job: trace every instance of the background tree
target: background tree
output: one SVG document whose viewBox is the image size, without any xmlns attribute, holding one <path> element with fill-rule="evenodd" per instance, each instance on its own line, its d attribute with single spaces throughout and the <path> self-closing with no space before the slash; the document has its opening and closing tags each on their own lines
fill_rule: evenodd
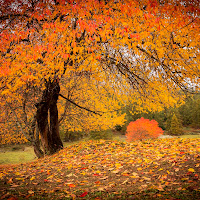
<svg viewBox="0 0 200 200">
<path fill-rule="evenodd" d="M 79 109 L 92 113 L 96 115 L 93 119 L 88 116 L 91 122 L 97 122 L 92 128 L 97 129 L 100 123 L 103 128 L 118 124 L 123 117 L 113 120 L 117 114 L 119 107 L 130 102 L 137 104 L 137 111 L 146 110 L 161 110 L 164 106 L 168 107 L 175 104 L 179 99 L 176 92 L 180 90 L 186 91 L 192 91 L 195 84 L 195 92 L 199 91 L 199 16 L 198 1 L 187 1 L 183 2 L 173 1 L 126 1 L 44 1 L 34 0 L 30 1 L 4 1 L 0 6 L 0 17 L 1 25 L 0 29 L 1 39 L 0 46 L 1 74 L 0 78 L 1 106 L 4 111 L 9 113 L 13 122 L 34 146 L 36 154 L 40 157 L 45 153 L 51 154 L 62 148 L 62 142 L 59 135 L 58 103 L 63 111 L 63 121 L 69 102 L 71 111 L 76 105 L 77 110 L 71 113 L 78 113 Z M 79 79 L 83 84 L 76 87 L 77 91 L 75 96 L 69 94 L 71 86 Z M 4 124 L 8 130 L 7 115 L 4 114 Z M 75 127 L 79 124 L 73 125 L 75 116 L 68 122 L 73 124 L 68 127 Z M 39 133 L 42 142 L 43 152 L 38 141 Z M 105 105 L 112 105 L 110 101 L 115 103 L 110 107 Z M 104 126 L 105 121 L 110 122 Z"/>
<path fill-rule="evenodd" d="M 179 121 L 178 119 L 175 114 L 176 113 L 174 113 L 171 119 L 170 127 L 168 133 L 169 131 L 170 135 L 177 135 L 175 136 L 180 135 L 183 133 L 182 127 L 182 123 L 181 125 L 180 119 Z"/>
<path fill-rule="evenodd" d="M 200 128 L 200 98 L 196 98 L 193 103 L 192 116 L 191 115 L 192 119 L 192 126 L 196 128 Z"/>
<path fill-rule="evenodd" d="M 200 96 L 198 95 L 191 95 L 187 97 L 185 104 L 180 107 L 179 110 L 180 115 L 184 126 L 190 126 L 195 128 L 199 128 L 200 126 Z"/>
</svg>

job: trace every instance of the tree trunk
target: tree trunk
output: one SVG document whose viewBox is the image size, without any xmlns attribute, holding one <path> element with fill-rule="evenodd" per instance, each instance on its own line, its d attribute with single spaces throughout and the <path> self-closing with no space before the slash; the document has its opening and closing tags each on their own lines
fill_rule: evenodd
<svg viewBox="0 0 200 200">
<path fill-rule="evenodd" d="M 34 141 L 32 142 L 34 149 L 34 151 L 37 157 L 40 158 L 44 157 L 44 153 L 41 149 L 40 147 L 39 132 L 38 126 L 36 125 L 36 121 L 33 128 L 34 132 L 33 130 L 34 137 Z"/>
<path fill-rule="evenodd" d="M 58 115 L 57 104 L 58 96 L 60 91 L 59 82 L 55 79 L 56 80 L 46 82 L 46 88 L 43 93 L 41 101 L 37 104 L 36 105 L 37 109 L 37 113 L 36 116 L 39 132 L 41 137 L 41 141 L 44 149 L 45 154 L 52 154 L 64 147 L 60 138 L 59 131 Z"/>
<path fill-rule="evenodd" d="M 33 144 L 34 150 L 34 152 L 37 157 L 40 158 L 44 157 L 44 153 L 43 152 L 40 148 L 39 143 L 35 143 Z"/>
<path fill-rule="evenodd" d="M 53 148 L 55 152 L 60 149 L 63 148 L 63 144 L 60 137 L 59 130 L 58 113 L 57 104 L 58 96 L 59 92 L 56 92 L 53 96 L 51 101 L 50 104 L 50 111 L 49 109 L 50 117 L 50 128 L 51 138 L 53 142 L 52 145 L 53 143 Z"/>
</svg>

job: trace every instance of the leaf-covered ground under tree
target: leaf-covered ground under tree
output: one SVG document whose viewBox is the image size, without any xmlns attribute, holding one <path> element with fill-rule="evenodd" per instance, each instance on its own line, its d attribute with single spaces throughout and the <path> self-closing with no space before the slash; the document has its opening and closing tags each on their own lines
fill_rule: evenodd
<svg viewBox="0 0 200 200">
<path fill-rule="evenodd" d="M 49 156 L 31 163 L 18 165 L 6 165 L 0 167 L 0 199 L 97 199 L 190 199 L 198 199 L 200 196 L 200 139 L 189 139 L 172 138 L 165 139 L 138 141 L 130 143 L 115 141 L 104 141 L 106 140 L 82 142 L 68 147 L 53 156 Z"/>
</svg>

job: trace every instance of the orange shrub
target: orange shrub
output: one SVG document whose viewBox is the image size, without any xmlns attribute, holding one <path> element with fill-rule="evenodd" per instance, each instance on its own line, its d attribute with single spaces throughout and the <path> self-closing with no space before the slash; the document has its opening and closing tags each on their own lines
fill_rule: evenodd
<svg viewBox="0 0 200 200">
<path fill-rule="evenodd" d="M 133 122 L 130 122 L 128 126 L 127 125 L 126 136 L 128 141 L 130 142 L 134 140 L 140 140 L 150 138 L 156 138 L 160 135 L 162 135 L 164 131 L 158 126 L 158 122 L 154 120 L 144 119 L 143 117 Z"/>
</svg>

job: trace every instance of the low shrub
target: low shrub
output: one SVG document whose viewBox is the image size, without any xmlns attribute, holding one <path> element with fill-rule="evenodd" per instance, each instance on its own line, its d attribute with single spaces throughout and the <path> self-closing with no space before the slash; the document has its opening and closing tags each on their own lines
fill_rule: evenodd
<svg viewBox="0 0 200 200">
<path fill-rule="evenodd" d="M 163 135 L 164 131 L 158 126 L 158 122 L 157 122 L 154 120 L 144 119 L 143 117 L 133 122 L 130 122 L 128 126 L 127 127 L 126 136 L 128 141 L 130 142 L 135 140 L 139 140 L 151 138 L 158 138 L 158 136 Z"/>
</svg>

